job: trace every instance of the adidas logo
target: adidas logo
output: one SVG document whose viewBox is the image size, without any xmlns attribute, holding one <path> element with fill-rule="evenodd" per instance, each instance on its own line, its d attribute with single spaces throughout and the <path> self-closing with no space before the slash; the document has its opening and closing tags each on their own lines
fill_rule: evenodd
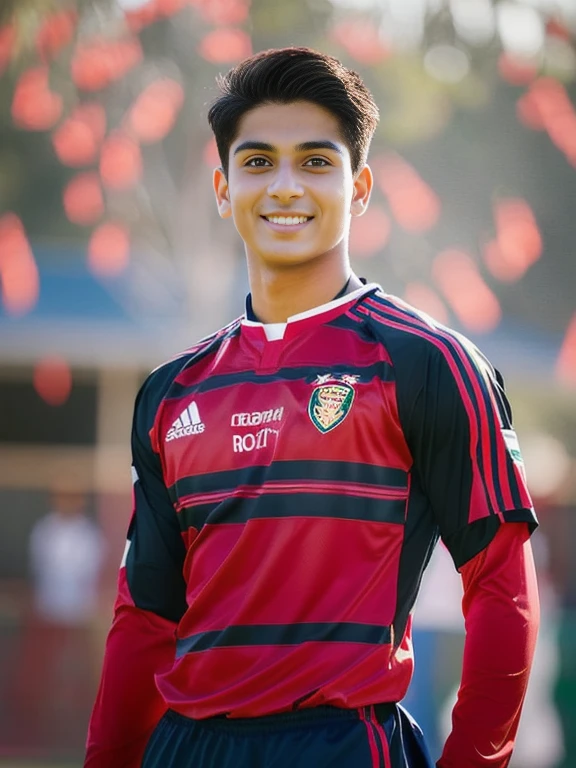
<svg viewBox="0 0 576 768">
<path fill-rule="evenodd" d="M 165 441 L 168 442 L 175 439 L 195 434 L 199 434 L 204 431 L 205 426 L 200 417 L 198 407 L 193 401 L 180 415 L 174 422 L 172 426 L 166 435 Z"/>
</svg>

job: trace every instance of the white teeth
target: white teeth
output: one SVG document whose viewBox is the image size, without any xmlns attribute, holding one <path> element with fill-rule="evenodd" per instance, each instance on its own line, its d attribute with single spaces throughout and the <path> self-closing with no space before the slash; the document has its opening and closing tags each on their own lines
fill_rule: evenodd
<svg viewBox="0 0 576 768">
<path fill-rule="evenodd" d="M 286 217 L 282 216 L 267 216 L 266 218 L 269 222 L 282 225 L 289 226 L 305 223 L 311 217 L 301 216 L 290 216 Z"/>
</svg>

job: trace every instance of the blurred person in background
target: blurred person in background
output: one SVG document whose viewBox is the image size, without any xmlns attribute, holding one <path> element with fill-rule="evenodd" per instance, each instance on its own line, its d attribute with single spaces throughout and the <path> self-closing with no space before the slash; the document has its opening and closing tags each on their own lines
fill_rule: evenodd
<svg viewBox="0 0 576 768">
<path fill-rule="evenodd" d="M 17 739 L 22 732 L 26 744 L 41 746 L 69 745 L 69 736 L 80 732 L 79 724 L 87 721 L 95 682 L 93 645 L 93 623 L 97 615 L 99 595 L 99 581 L 106 548 L 101 531 L 86 513 L 86 497 L 84 493 L 60 482 L 52 489 L 49 513 L 36 522 L 32 530 L 29 545 L 29 557 L 32 582 L 32 600 L 31 613 L 25 626 L 16 673 L 17 677 L 14 693 L 14 735 Z"/>
<path fill-rule="evenodd" d="M 220 216 L 232 219 L 245 245 L 251 289 L 245 315 L 154 371 L 137 396 L 132 435 L 134 502 L 113 624 L 108 637 L 102 678 L 88 733 L 86 768 L 286 767 L 423 768 L 432 764 L 419 728 L 398 702 L 405 696 L 412 672 L 411 614 L 424 570 L 440 534 L 464 580 L 464 610 L 467 633 L 459 698 L 438 768 L 505 768 L 510 760 L 532 659 L 538 623 L 538 599 L 529 536 L 537 524 L 522 473 L 522 463 L 501 378 L 469 342 L 351 272 L 348 251 L 349 221 L 368 207 L 373 177 L 365 160 L 379 113 L 362 79 L 333 58 L 305 48 L 267 51 L 242 62 L 221 81 L 222 93 L 208 112 L 222 164 L 213 177 Z"/>
<path fill-rule="evenodd" d="M 65 627 L 84 626 L 95 616 L 98 602 L 98 582 L 104 554 L 104 543 L 100 529 L 86 514 L 86 496 L 79 491 L 56 490 L 52 495 L 50 512 L 36 523 L 32 531 L 30 542 L 30 560 L 34 589 L 34 610 L 40 619 L 57 626 Z"/>
</svg>

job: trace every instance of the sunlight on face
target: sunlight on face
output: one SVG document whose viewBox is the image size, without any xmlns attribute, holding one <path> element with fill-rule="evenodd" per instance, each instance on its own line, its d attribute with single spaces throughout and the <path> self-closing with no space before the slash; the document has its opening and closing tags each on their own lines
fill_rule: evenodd
<svg viewBox="0 0 576 768">
<path fill-rule="evenodd" d="M 242 118 L 237 135 L 230 149 L 230 162 L 227 182 L 216 172 L 215 181 L 221 216 L 232 216 L 236 227 L 245 244 L 248 257 L 276 266 L 301 264 L 333 251 L 347 250 L 348 233 L 355 189 L 349 150 L 341 135 L 338 121 L 331 113 L 311 102 L 296 102 L 288 104 L 266 104 L 253 109 Z"/>
</svg>

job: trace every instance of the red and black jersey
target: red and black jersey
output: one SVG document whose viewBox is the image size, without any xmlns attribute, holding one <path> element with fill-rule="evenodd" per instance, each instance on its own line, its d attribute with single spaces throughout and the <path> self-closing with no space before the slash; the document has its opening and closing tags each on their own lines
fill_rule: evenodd
<svg viewBox="0 0 576 768">
<path fill-rule="evenodd" d="M 459 568 L 484 549 L 504 521 L 537 524 L 525 483 L 501 377 L 469 341 L 370 284 L 357 291 L 287 321 L 281 338 L 268 339 L 264 325 L 242 318 L 150 374 L 137 398 L 133 434 L 135 508 L 116 611 L 126 606 L 162 617 L 176 626 L 175 657 L 155 678 L 166 706 L 194 719 L 226 714 L 232 717 L 256 716 L 323 704 L 352 707 L 403 699 L 412 671 L 410 615 L 427 562 L 440 535 Z"/>
</svg>

